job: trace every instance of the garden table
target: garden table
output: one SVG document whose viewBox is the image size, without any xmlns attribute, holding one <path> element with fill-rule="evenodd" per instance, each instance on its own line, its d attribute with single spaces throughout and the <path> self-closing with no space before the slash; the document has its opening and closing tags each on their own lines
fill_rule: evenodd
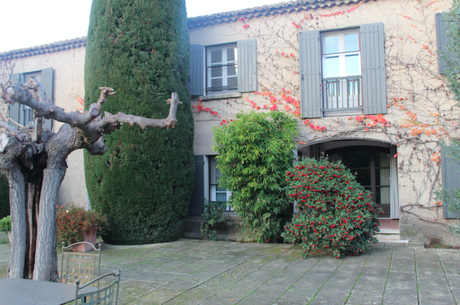
<svg viewBox="0 0 460 305">
<path fill-rule="evenodd" d="M 38 281 L 23 279 L 5 278 L 0 280 L 0 303 L 3 305 L 16 305 L 20 304 L 41 305 L 54 305 L 63 304 L 75 300 L 76 286 L 72 285 L 52 282 Z M 89 292 L 97 289 L 94 287 L 88 287 L 83 290 Z"/>
</svg>

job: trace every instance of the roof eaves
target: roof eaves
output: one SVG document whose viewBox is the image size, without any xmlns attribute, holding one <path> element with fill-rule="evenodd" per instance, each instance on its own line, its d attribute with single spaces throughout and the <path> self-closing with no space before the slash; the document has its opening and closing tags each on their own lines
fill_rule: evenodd
<svg viewBox="0 0 460 305">
<path fill-rule="evenodd" d="M 8 60 L 15 59 L 32 56 L 63 51 L 82 47 L 86 47 L 86 37 L 81 37 L 68 40 L 60 41 L 49 44 L 22 49 L 19 49 L 0 53 L 0 61 L 4 60 Z"/>
<path fill-rule="evenodd" d="M 356 0 L 300 0 L 287 2 L 270 5 L 261 6 L 252 8 L 227 12 L 189 18 L 188 19 L 188 27 L 193 28 L 207 26 L 216 24 L 225 23 L 236 21 L 240 18 L 249 18 L 249 19 L 266 16 L 297 12 L 321 8 L 353 4 L 357 4 L 364 1 Z M 364 0 L 365 3 L 370 0 Z"/>
</svg>

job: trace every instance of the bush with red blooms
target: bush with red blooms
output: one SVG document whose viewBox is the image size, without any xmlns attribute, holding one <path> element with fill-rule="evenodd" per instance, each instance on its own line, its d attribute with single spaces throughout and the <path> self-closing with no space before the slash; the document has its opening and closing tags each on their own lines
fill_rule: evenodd
<svg viewBox="0 0 460 305">
<path fill-rule="evenodd" d="M 305 158 L 295 166 L 293 170 L 285 174 L 289 183 L 288 192 L 292 202 L 296 204 L 298 213 L 294 214 L 292 221 L 285 226 L 283 236 L 286 242 L 299 243 L 304 250 L 303 257 L 318 251 L 332 252 L 337 259 L 347 255 L 358 255 L 366 250 L 370 242 L 376 243 L 377 239 L 373 235 L 379 231 L 379 224 L 378 215 L 381 211 L 375 207 L 371 193 L 367 191 L 355 180 L 355 176 L 340 162 L 333 163 L 324 158 L 317 160 L 309 158 Z"/>
</svg>

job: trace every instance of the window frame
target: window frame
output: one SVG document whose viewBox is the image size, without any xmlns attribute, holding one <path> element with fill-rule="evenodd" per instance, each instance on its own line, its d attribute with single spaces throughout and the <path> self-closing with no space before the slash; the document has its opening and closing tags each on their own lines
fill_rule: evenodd
<svg viewBox="0 0 460 305">
<path fill-rule="evenodd" d="M 238 53 L 237 42 L 233 43 L 229 43 L 217 45 L 209 46 L 205 46 L 206 62 L 205 72 L 206 82 L 205 91 L 206 95 L 214 95 L 218 94 L 233 93 L 238 91 Z M 234 66 L 236 71 L 236 75 L 234 76 L 237 80 L 236 86 L 228 89 L 228 79 L 233 76 L 228 75 L 229 66 Z M 222 50 L 222 60 L 220 65 L 218 64 L 212 63 L 212 57 L 211 53 L 217 50 Z M 213 67 L 220 67 L 222 68 L 220 77 L 218 76 L 213 77 L 211 71 Z M 224 51 L 233 48 L 235 52 L 235 60 L 231 61 L 228 60 L 228 52 Z M 222 86 L 218 87 L 212 87 L 212 79 L 222 79 Z"/>
<path fill-rule="evenodd" d="M 225 193 L 227 198 L 226 203 L 227 201 L 225 212 L 233 212 L 234 210 L 230 203 L 231 199 L 232 191 L 225 189 L 225 191 L 217 191 L 218 185 L 218 181 L 220 177 L 220 172 L 218 168 L 217 169 L 216 155 L 207 157 L 209 166 L 208 171 L 209 171 L 208 178 L 209 176 L 208 183 L 204 183 L 209 185 L 209 192 L 208 197 L 210 202 L 216 202 L 217 197 L 217 193 Z"/>
</svg>

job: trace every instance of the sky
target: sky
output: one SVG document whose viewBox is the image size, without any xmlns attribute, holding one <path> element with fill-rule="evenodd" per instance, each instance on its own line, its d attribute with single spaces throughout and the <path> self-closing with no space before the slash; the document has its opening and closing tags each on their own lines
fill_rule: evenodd
<svg viewBox="0 0 460 305">
<path fill-rule="evenodd" d="M 79 37 L 86 36 L 89 20 L 90 9 L 92 0 L 79 0 L 75 1 L 53 0 L 4 0 L 2 3 L 2 12 L 0 18 L 0 52 L 2 52 L 31 47 Z M 205 15 L 248 8 L 287 1 L 288 0 L 232 0 L 228 1 L 218 0 L 186 0 L 187 12 L 188 17 L 192 17 Z"/>
</svg>

